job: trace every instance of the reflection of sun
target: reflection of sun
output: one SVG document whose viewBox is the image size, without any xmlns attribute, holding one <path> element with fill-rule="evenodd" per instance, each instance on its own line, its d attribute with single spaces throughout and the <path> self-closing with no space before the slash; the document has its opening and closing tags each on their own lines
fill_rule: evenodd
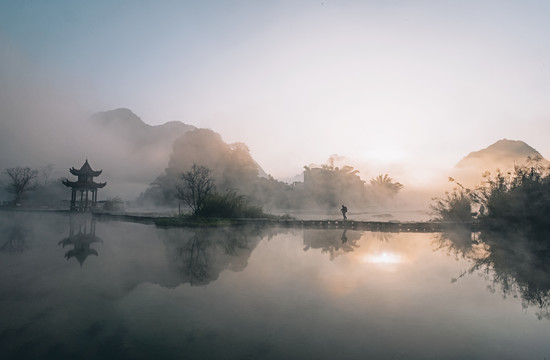
<svg viewBox="0 0 550 360">
<path fill-rule="evenodd" d="M 400 263 L 401 261 L 401 256 L 397 254 L 389 252 L 384 252 L 382 253 L 373 255 L 369 254 L 364 256 L 361 260 L 365 263 L 380 264 L 393 264 Z"/>
</svg>

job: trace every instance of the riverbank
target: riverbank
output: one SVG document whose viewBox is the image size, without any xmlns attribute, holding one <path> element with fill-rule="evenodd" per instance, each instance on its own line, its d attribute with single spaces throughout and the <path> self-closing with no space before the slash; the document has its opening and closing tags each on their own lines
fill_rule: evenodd
<svg viewBox="0 0 550 360">
<path fill-rule="evenodd" d="M 284 217 L 274 218 L 214 219 L 169 216 L 163 216 L 163 214 L 147 213 L 124 213 L 90 212 L 91 216 L 100 221 L 120 221 L 147 224 L 153 224 L 158 227 L 205 227 L 250 225 L 263 226 L 270 226 L 294 228 L 345 229 L 386 232 L 420 232 L 424 233 L 441 232 L 454 227 L 461 226 L 476 232 L 478 226 L 476 222 L 458 223 L 427 221 L 375 221 L 328 219 L 311 220 L 289 219 Z M 6 212 L 34 212 L 76 214 L 82 214 L 66 210 L 10 208 L 0 208 Z"/>
<path fill-rule="evenodd" d="M 477 224 L 473 222 L 465 223 L 451 223 L 428 221 L 421 222 L 415 221 L 408 222 L 392 221 L 366 221 L 329 219 L 311 220 L 280 218 L 256 218 L 234 219 L 212 219 L 202 218 L 180 217 L 174 216 L 168 217 L 138 214 L 115 214 L 114 213 L 93 213 L 94 217 L 101 220 L 111 220 L 137 222 L 141 223 L 154 224 L 158 227 L 204 227 L 227 226 L 240 226 L 245 225 L 268 226 L 295 228 L 343 229 L 388 232 L 421 232 L 425 233 L 440 232 L 455 227 L 459 226 L 467 228 L 473 231 L 477 230 Z"/>
</svg>

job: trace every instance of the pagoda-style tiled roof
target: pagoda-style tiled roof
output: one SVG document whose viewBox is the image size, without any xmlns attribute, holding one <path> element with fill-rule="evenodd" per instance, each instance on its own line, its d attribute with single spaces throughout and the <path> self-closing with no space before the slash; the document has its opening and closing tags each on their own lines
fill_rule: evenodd
<svg viewBox="0 0 550 360">
<path fill-rule="evenodd" d="M 102 188 L 106 186 L 106 182 L 101 183 L 97 183 L 92 181 L 88 182 L 74 181 L 70 181 L 66 179 L 62 180 L 62 182 L 65 186 L 78 189 L 82 188 L 83 189 L 97 189 Z"/>
<path fill-rule="evenodd" d="M 99 176 L 102 172 L 102 170 L 96 171 L 93 170 L 89 164 L 87 158 L 85 162 L 82 166 L 82 167 L 78 170 L 73 167 L 70 170 L 71 173 L 76 176 L 88 176 L 95 177 Z"/>
<path fill-rule="evenodd" d="M 82 268 L 84 262 L 89 255 L 93 255 L 98 256 L 98 252 L 94 249 L 90 248 L 86 249 L 74 249 L 70 250 L 65 254 L 65 258 L 68 260 L 73 257 L 75 257 L 79 263 Z"/>
<path fill-rule="evenodd" d="M 81 267 L 86 259 L 89 255 L 93 255 L 98 256 L 98 252 L 94 249 L 89 246 L 94 243 L 99 242 L 103 243 L 103 240 L 94 234 L 88 234 L 78 233 L 78 234 L 65 238 L 59 242 L 59 245 L 62 245 L 63 248 L 68 245 L 73 245 L 73 249 L 66 252 L 65 257 L 68 260 L 73 257 L 77 259 Z"/>
<path fill-rule="evenodd" d="M 82 191 L 87 190 L 93 190 L 105 187 L 106 182 L 101 183 L 97 183 L 93 181 L 93 177 L 99 176 L 102 172 L 102 170 L 97 171 L 93 170 L 86 159 L 86 160 L 82 167 L 78 170 L 73 167 L 69 171 L 74 175 L 79 177 L 77 181 L 71 181 L 67 179 L 62 180 L 62 182 L 65 186 Z"/>
</svg>

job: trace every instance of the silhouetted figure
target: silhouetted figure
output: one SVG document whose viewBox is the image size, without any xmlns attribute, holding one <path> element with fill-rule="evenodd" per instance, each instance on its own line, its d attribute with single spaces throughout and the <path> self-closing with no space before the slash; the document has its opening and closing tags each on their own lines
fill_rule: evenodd
<svg viewBox="0 0 550 360">
<path fill-rule="evenodd" d="M 346 237 L 346 233 L 347 229 L 345 229 L 341 237 L 342 244 L 345 244 L 348 240 L 347 235 Z"/>
<path fill-rule="evenodd" d="M 343 217 L 344 218 L 342 219 L 347 220 L 347 218 L 346 214 L 348 210 L 346 206 L 344 205 L 343 204 L 341 210 Z"/>
</svg>

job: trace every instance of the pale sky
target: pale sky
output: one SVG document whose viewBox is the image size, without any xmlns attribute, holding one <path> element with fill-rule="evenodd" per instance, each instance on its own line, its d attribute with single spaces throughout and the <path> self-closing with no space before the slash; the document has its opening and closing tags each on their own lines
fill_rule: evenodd
<svg viewBox="0 0 550 360">
<path fill-rule="evenodd" d="M 244 141 L 262 167 L 277 178 L 298 174 L 304 165 L 325 162 L 331 153 L 345 156 L 357 162 L 399 164 L 422 164 L 426 168 L 450 167 L 470 152 L 484 148 L 502 138 L 523 140 L 550 159 L 550 1 L 162 1 L 0 1 L 0 73 L 4 88 L 21 83 L 56 94 L 59 107 L 68 102 L 85 114 L 123 107 L 130 108 L 147 123 L 154 125 L 174 120 L 218 131 L 226 142 Z"/>
</svg>

